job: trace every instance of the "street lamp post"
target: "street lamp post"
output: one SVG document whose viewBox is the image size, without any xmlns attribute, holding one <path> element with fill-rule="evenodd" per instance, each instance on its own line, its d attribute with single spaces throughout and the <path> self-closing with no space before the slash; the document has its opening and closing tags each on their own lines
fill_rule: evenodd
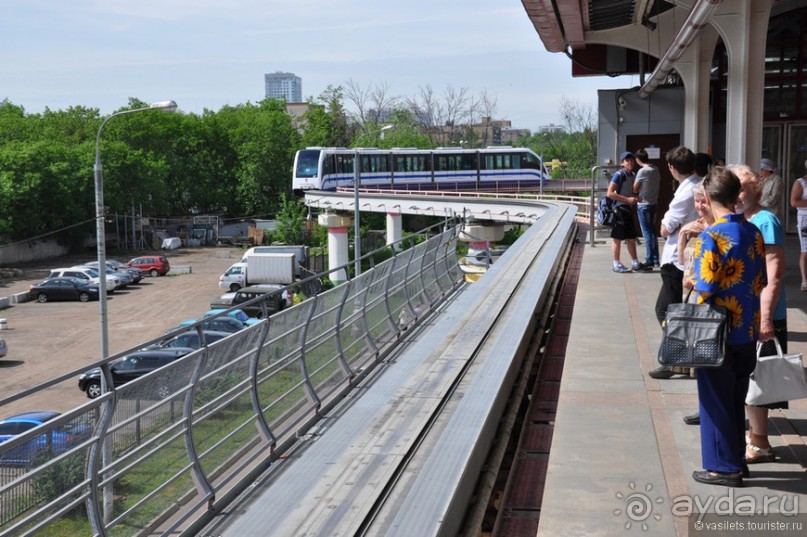
<svg viewBox="0 0 807 537">
<path fill-rule="evenodd" d="M 107 312 L 106 275 L 105 268 L 106 264 L 104 219 L 105 215 L 103 193 L 103 170 L 100 153 L 100 139 L 104 126 L 113 118 L 117 116 L 150 110 L 161 110 L 167 112 L 174 112 L 177 108 L 177 103 L 172 100 L 153 103 L 147 107 L 121 111 L 111 115 L 104 120 L 98 130 L 96 138 L 96 150 L 94 168 L 95 196 L 96 210 L 96 225 L 97 257 L 99 273 L 99 297 L 101 344 L 101 358 L 105 359 L 109 356 L 108 347 Z M 100 379 L 104 382 L 103 374 Z"/>
<path fill-rule="evenodd" d="M 95 189 L 97 258 L 99 274 L 99 299 L 100 319 L 101 359 L 105 360 L 109 356 L 108 343 L 107 315 L 106 271 L 105 230 L 104 221 L 105 215 L 103 193 L 103 169 L 100 156 L 100 139 L 104 126 L 114 117 L 122 115 L 151 110 L 161 110 L 167 112 L 174 112 L 177 108 L 176 102 L 169 100 L 154 103 L 147 107 L 121 111 L 113 114 L 106 118 L 99 127 L 96 138 L 96 150 L 94 168 L 94 183 Z M 113 494 L 112 485 L 106 485 L 102 493 L 103 511 L 104 522 L 107 523 L 113 519 Z M 105 462 L 111 460 L 111 442 L 105 441 L 101 448 L 101 458 L 103 467 L 107 467 Z M 102 374 L 100 378 L 102 392 L 106 392 L 106 375 Z"/>
<path fill-rule="evenodd" d="M 361 273 L 361 260 L 360 216 L 359 205 L 360 167 L 359 142 L 367 135 L 381 133 L 383 140 L 383 132 L 394 128 L 393 124 L 388 124 L 378 129 L 364 133 L 358 137 L 354 145 L 354 158 L 353 162 L 354 180 L 354 271 L 357 278 Z"/>
</svg>

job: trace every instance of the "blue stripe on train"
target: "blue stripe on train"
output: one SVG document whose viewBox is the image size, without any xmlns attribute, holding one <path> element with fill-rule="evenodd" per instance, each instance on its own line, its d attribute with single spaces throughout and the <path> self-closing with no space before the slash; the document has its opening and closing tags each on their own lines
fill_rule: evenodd
<svg viewBox="0 0 807 537">
<path fill-rule="evenodd" d="M 477 172 L 446 172 L 451 175 L 438 176 L 433 184 L 431 173 L 396 175 L 391 176 L 389 173 L 363 174 L 361 178 L 362 185 L 367 187 L 405 189 L 409 188 L 420 189 L 433 189 L 435 184 L 447 188 L 475 188 L 489 182 L 502 184 L 507 183 L 524 186 L 538 186 L 541 181 L 540 174 L 537 170 L 522 170 L 481 171 L 477 180 Z M 353 187 L 353 176 L 345 174 L 340 176 L 330 176 L 323 181 L 321 190 L 334 190 L 338 187 Z M 524 179 L 512 178 L 517 175 L 528 175 L 531 177 Z M 390 179 L 394 180 L 394 185 L 390 185 Z M 462 181 L 471 177 L 471 181 Z"/>
</svg>

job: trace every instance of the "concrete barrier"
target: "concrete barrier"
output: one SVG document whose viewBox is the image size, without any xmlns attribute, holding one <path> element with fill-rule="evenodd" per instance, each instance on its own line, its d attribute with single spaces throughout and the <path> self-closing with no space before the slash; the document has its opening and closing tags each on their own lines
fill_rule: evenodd
<svg viewBox="0 0 807 537">
<path fill-rule="evenodd" d="M 27 302 L 31 300 L 30 292 L 26 291 L 21 293 L 17 293 L 11 296 L 12 303 L 22 303 Z"/>
<path fill-rule="evenodd" d="M 168 274 L 168 275 L 183 274 L 188 274 L 192 273 L 192 266 L 182 266 L 172 265 Z"/>
<path fill-rule="evenodd" d="M 11 300 L 7 297 L 0 297 L 0 309 L 5 309 L 11 306 Z"/>
</svg>

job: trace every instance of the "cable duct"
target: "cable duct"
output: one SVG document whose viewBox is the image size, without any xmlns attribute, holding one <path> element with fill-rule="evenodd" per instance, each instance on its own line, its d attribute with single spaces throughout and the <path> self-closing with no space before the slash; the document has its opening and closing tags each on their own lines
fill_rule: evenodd
<svg viewBox="0 0 807 537">
<path fill-rule="evenodd" d="M 713 12 L 721 4 L 723 0 L 697 0 L 684 24 L 665 52 L 649 79 L 641 87 L 638 92 L 640 98 L 646 98 L 663 82 L 674 67 L 675 63 L 697 37 L 700 31 L 708 22 Z"/>
</svg>

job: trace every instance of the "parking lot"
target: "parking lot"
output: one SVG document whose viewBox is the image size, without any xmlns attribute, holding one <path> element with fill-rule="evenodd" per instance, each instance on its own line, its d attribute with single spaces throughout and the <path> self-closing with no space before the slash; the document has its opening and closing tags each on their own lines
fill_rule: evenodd
<svg viewBox="0 0 807 537">
<path fill-rule="evenodd" d="M 210 248 L 206 249 L 181 249 L 166 253 L 172 268 L 168 276 L 155 278 L 147 277 L 138 284 L 108 295 L 108 337 L 110 354 L 118 353 L 161 335 L 184 320 L 199 317 L 209 309 L 209 303 L 226 291 L 217 286 L 219 276 L 233 263 L 240 259 L 242 250 L 234 248 Z M 0 392 L 6 397 L 60 375 L 85 366 L 100 359 L 100 319 L 98 302 L 55 302 L 39 303 L 31 300 L 0 311 L 0 317 L 7 320 L 7 329 L 0 332 L 9 345 L 8 355 L 0 360 Z M 49 410 L 64 411 L 87 402 L 86 395 L 77 388 L 77 379 L 69 380 L 26 399 L 12 403 L 0 409 L 0 418 L 19 412 L 31 410 Z M 25 269 L 22 277 L 0 283 L 0 296 L 7 296 L 28 290 L 30 285 L 42 281 L 53 266 L 67 266 L 91 260 L 91 255 L 80 258 L 51 260 Z M 180 267 L 190 267 L 189 274 L 182 270 L 173 270 Z M 114 257 L 125 262 L 130 258 Z"/>
</svg>

